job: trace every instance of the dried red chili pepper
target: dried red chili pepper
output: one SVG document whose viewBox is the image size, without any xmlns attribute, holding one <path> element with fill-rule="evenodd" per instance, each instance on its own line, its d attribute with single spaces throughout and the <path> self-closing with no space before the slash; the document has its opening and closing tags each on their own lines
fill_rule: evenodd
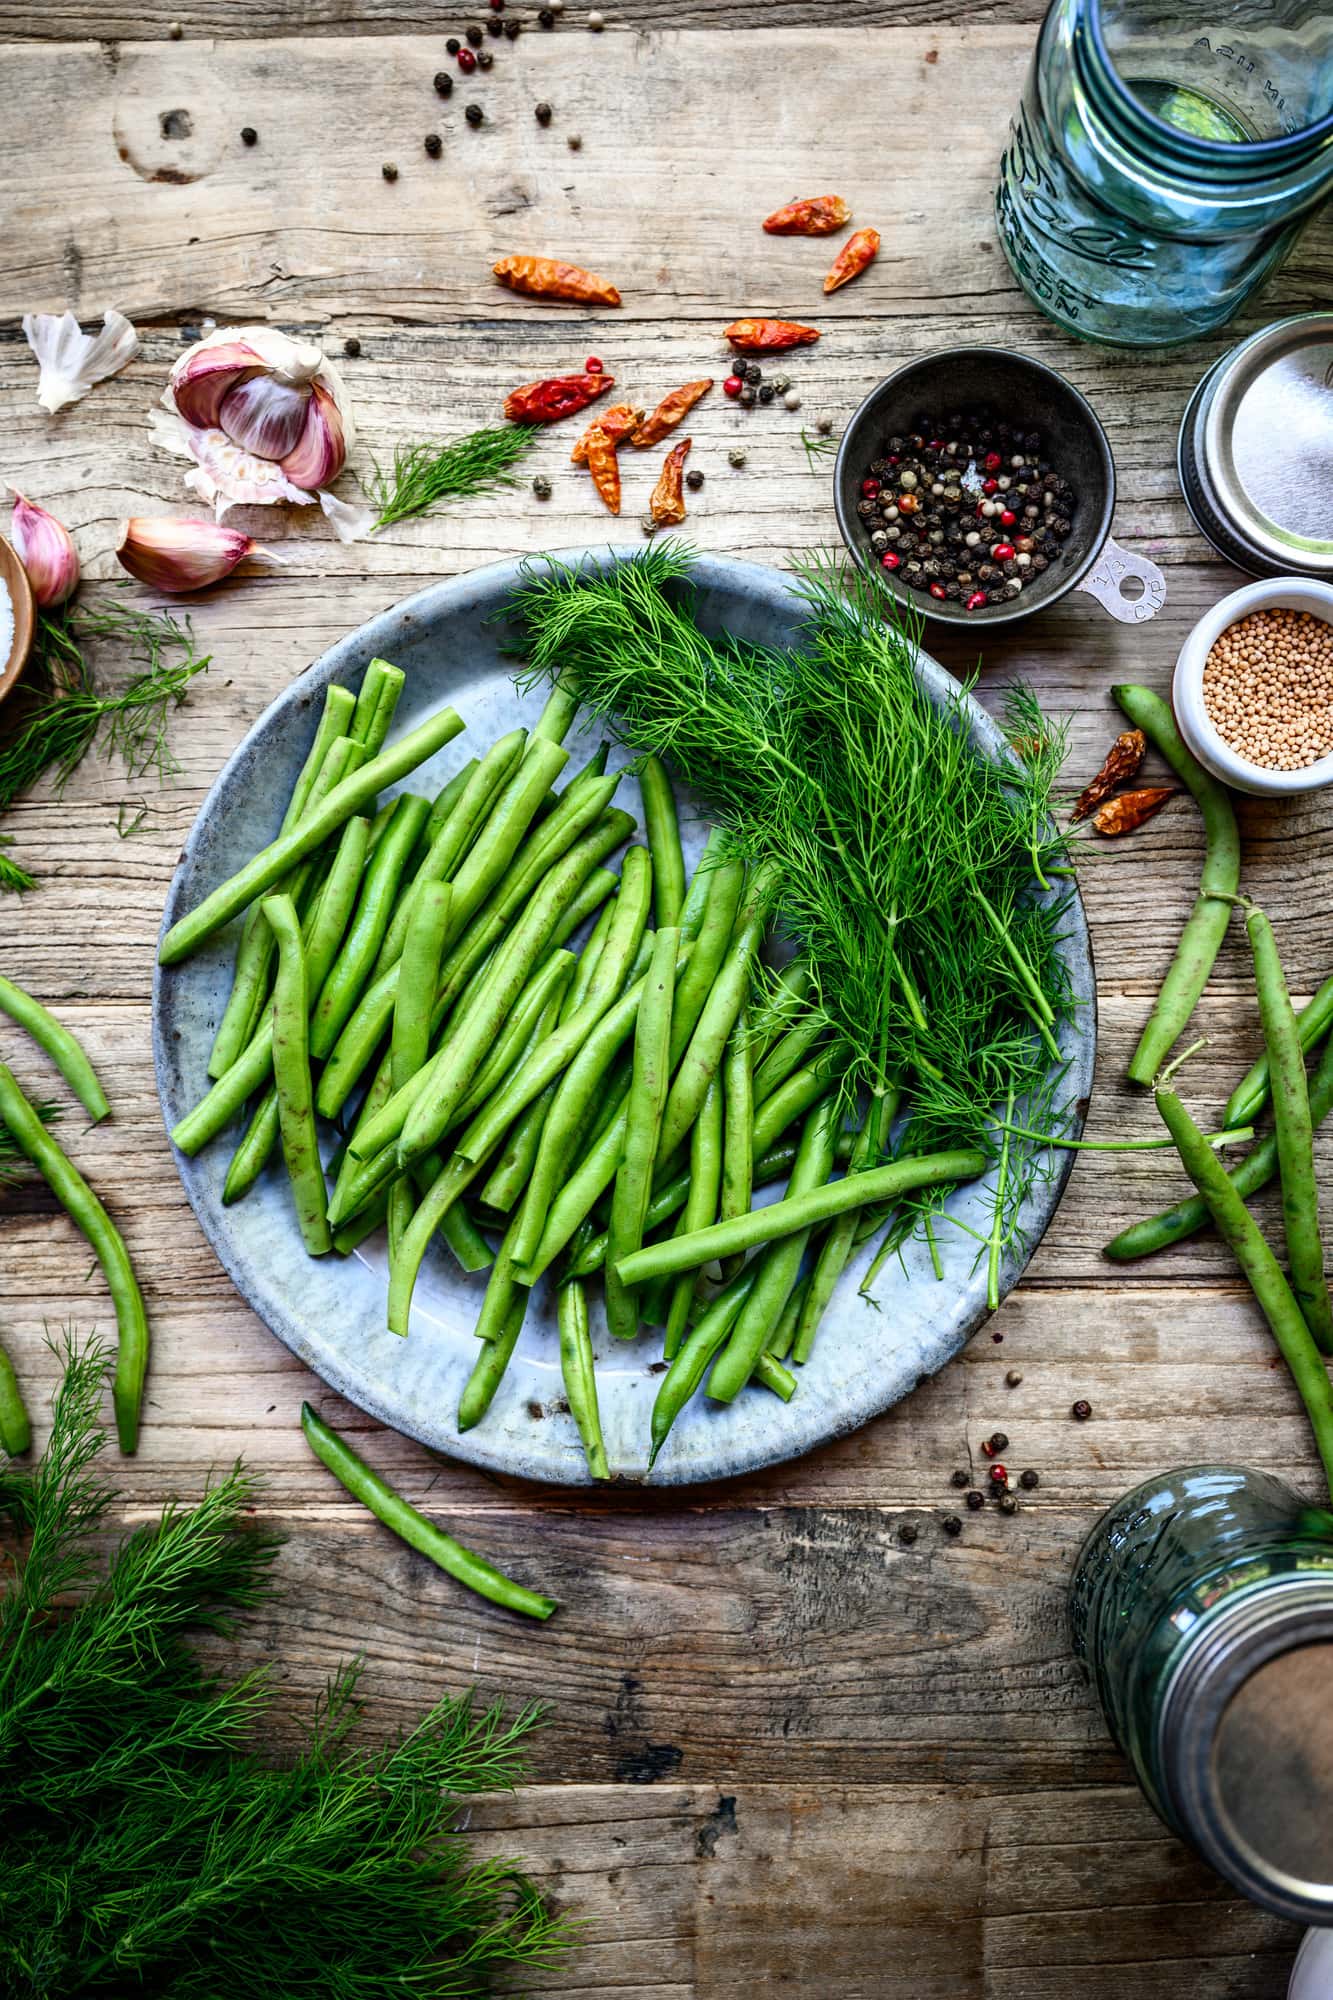
<svg viewBox="0 0 1333 2000">
<path fill-rule="evenodd" d="M 624 441 L 642 421 L 644 413 L 642 409 L 626 403 L 611 406 L 594 421 L 577 441 L 571 454 L 571 462 L 576 465 L 587 464 L 587 443 L 593 429 L 600 429 L 617 445 Z"/>
<path fill-rule="evenodd" d="M 511 255 L 499 259 L 493 266 L 493 273 L 502 284 L 517 292 L 534 298 L 584 304 L 621 305 L 621 296 L 617 288 L 608 281 L 576 265 L 545 257 Z"/>
<path fill-rule="evenodd" d="M 837 194 L 819 197 L 793 200 L 767 217 L 762 226 L 766 234 L 819 236 L 833 233 L 851 218 L 851 210 L 846 201 Z"/>
<path fill-rule="evenodd" d="M 1080 795 L 1071 811 L 1071 824 L 1081 821 L 1101 805 L 1117 785 L 1132 779 L 1138 772 L 1146 753 L 1147 739 L 1143 731 L 1135 729 L 1121 734 L 1116 738 L 1100 770 Z"/>
<path fill-rule="evenodd" d="M 650 499 L 650 512 L 653 522 L 658 526 L 676 525 L 686 518 L 686 509 L 683 490 L 683 469 L 685 459 L 691 447 L 691 439 L 685 438 L 678 442 L 668 454 Z"/>
<path fill-rule="evenodd" d="M 504 415 L 509 421 L 522 424 L 536 424 L 556 421 L 586 407 L 613 386 L 613 377 L 603 374 L 578 374 L 552 378 L 527 384 L 510 393 L 504 404 Z"/>
<path fill-rule="evenodd" d="M 853 233 L 839 250 L 824 281 L 823 289 L 826 294 L 835 291 L 865 270 L 878 254 L 881 240 L 878 231 L 872 228 L 863 228 Z"/>
<path fill-rule="evenodd" d="M 1092 823 L 1097 832 L 1108 837 L 1126 834 L 1135 830 L 1156 814 L 1175 794 L 1174 787 L 1148 787 L 1122 793 L 1102 805 L 1093 816 Z"/>
<path fill-rule="evenodd" d="M 612 515 L 619 515 L 621 485 L 619 465 L 615 442 L 599 425 L 593 424 L 585 435 L 586 443 L 586 462 L 599 495 Z"/>
<path fill-rule="evenodd" d="M 747 318 L 734 321 L 723 332 L 735 350 L 747 353 L 773 352 L 813 343 L 820 338 L 818 330 L 798 323 L 775 319 Z"/>
<path fill-rule="evenodd" d="M 703 378 L 686 384 L 664 397 L 652 414 L 636 428 L 629 440 L 635 448 L 643 448 L 657 444 L 680 423 L 689 411 L 713 385 L 714 378 Z"/>
</svg>

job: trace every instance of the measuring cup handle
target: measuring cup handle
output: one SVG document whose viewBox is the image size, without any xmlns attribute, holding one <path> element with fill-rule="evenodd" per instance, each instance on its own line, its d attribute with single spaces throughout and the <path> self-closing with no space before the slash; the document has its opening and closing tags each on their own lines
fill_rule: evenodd
<svg viewBox="0 0 1333 2000">
<path fill-rule="evenodd" d="M 1137 623 L 1151 619 L 1163 608 L 1166 596 L 1166 581 L 1163 571 L 1148 559 L 1125 549 L 1109 536 L 1097 562 L 1077 587 L 1095 598 L 1111 616 L 1122 622 Z M 1143 584 L 1142 593 L 1133 599 L 1123 594 L 1122 583 L 1126 577 L 1138 578 Z"/>
</svg>

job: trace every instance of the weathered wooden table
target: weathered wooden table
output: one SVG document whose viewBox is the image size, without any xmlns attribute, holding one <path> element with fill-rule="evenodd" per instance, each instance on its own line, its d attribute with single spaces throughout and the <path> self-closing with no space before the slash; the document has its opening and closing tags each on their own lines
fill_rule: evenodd
<svg viewBox="0 0 1333 2000">
<path fill-rule="evenodd" d="M 1284 1992 L 1294 1934 L 1235 1898 L 1157 1824 L 1112 1749 L 1071 1662 L 1061 1615 L 1071 1556 L 1096 1513 L 1138 1479 L 1169 1464 L 1221 1456 L 1316 1481 L 1301 1414 L 1248 1296 L 1213 1241 L 1119 1272 L 1098 1257 L 1106 1236 L 1180 1186 L 1163 1155 L 1085 1156 L 1022 1286 L 961 1360 L 863 1433 L 770 1475 L 689 1495 L 615 1492 L 585 1502 L 440 1464 L 328 1396 L 238 1302 L 186 1208 L 159 1118 L 149 1054 L 149 987 L 159 911 L 181 841 L 218 766 L 265 705 L 337 635 L 429 581 L 515 551 L 636 538 L 650 470 L 635 462 L 621 522 L 605 517 L 556 430 L 534 460 L 556 487 L 545 507 L 524 486 L 345 548 L 291 515 L 250 523 L 290 564 L 209 593 L 192 610 L 215 664 L 171 726 L 181 776 L 161 792 L 89 759 L 60 799 L 43 788 L 6 819 L 41 889 L 0 907 L 0 961 L 88 1040 L 117 1112 L 75 1150 L 128 1233 L 156 1333 L 141 1454 L 119 1468 L 132 1518 L 240 1453 L 269 1477 L 267 1509 L 288 1532 L 285 1600 L 251 1626 L 241 1651 L 277 1660 L 294 1719 L 347 1653 L 364 1651 L 377 1725 L 395 1727 L 444 1686 L 552 1702 L 529 1789 L 478 1814 L 489 1838 L 528 1854 L 555 1898 L 590 1921 L 587 1947 L 544 1989 L 617 2000 L 778 1992 L 901 2000 L 1271 2000 Z M 187 326 L 263 319 L 362 352 L 346 365 L 367 455 L 490 420 L 505 388 L 598 354 L 640 401 L 725 364 L 718 328 L 742 309 L 815 317 L 826 337 L 792 367 L 805 409 L 740 411 L 715 392 L 690 420 L 704 486 L 688 525 L 701 546 L 773 562 L 836 539 L 826 470 L 808 468 L 798 429 L 824 406 L 842 415 L 897 361 L 957 339 L 1016 343 L 1069 373 L 1106 420 L 1120 471 L 1119 535 L 1167 569 L 1168 609 L 1146 628 L 1116 627 L 1079 595 L 986 652 L 983 694 L 1021 672 L 1072 725 L 1070 776 L 1089 775 L 1118 725 L 1108 688 L 1119 677 L 1166 684 L 1179 641 L 1201 609 L 1238 581 L 1195 534 L 1176 487 L 1174 435 L 1188 392 L 1225 340 L 1148 358 L 1094 351 L 1057 335 L 1020 296 L 992 234 L 989 190 L 1040 10 L 982 0 L 957 27 L 926 0 L 825 7 L 780 0 L 756 18 L 725 0 L 616 3 L 599 38 L 572 5 L 551 34 L 523 7 L 523 35 L 443 104 L 431 88 L 457 18 L 416 1 L 6 0 L 0 120 L 2 473 L 71 523 L 92 576 L 109 577 L 117 516 L 183 510 L 179 465 L 150 448 L 145 423 Z M 1148 1135 L 1153 1118 L 1120 1078 L 1193 891 L 1201 827 L 1186 799 L 1129 842 L 1089 852 L 1084 881 L 1099 967 L 1101 1055 L 1091 1130 Z M 309 1459 L 295 1422 L 307 1393 L 442 1522 L 563 1600 L 559 1617 L 538 1631 L 472 1600 L 377 1528 Z M 0 1212 L 0 1318 L 37 1407 L 52 1373 L 43 1324 L 108 1317 L 84 1250 L 43 1192 L 24 1191 Z M 1333 963 L 1327 808 L 1242 808 L 1248 882 L 1275 914 L 1296 987 L 1306 993 Z M 19 315 L 69 304 L 86 319 L 115 303 L 143 330 L 142 358 L 57 420 L 40 413 Z M 764 238 L 757 221 L 783 198 L 837 188 L 885 237 L 874 271 L 824 303 L 825 244 Z M 1232 937 L 1202 1012 L 1213 1046 L 1190 1066 L 1190 1097 L 1211 1116 L 1256 1044 L 1242 941 Z M 600 318 L 518 302 L 489 281 L 496 253 L 553 250 L 617 277 L 626 306 Z M 998 1426 L 1041 1482 L 1017 1516 L 969 1515 L 956 1542 L 942 1532 L 954 1467 L 982 1468 L 981 1440 Z M 1325 301 L 1331 231 L 1321 226 L 1235 331 Z M 971 664 L 968 645 L 938 644 L 951 666 Z"/>
</svg>

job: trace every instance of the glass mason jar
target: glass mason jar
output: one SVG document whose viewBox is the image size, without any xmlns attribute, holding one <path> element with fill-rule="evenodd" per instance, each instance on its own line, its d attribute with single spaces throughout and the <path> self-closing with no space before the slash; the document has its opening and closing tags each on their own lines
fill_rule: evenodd
<svg viewBox="0 0 1333 2000">
<path fill-rule="evenodd" d="M 1333 9 L 1319 0 L 1051 0 L 1001 165 L 995 210 L 1001 243 L 1020 282 L 1039 308 L 1064 328 L 1091 341 L 1137 347 L 1179 343 L 1221 327 L 1284 259 L 1311 209 L 1333 188 Z"/>
<path fill-rule="evenodd" d="M 1192 1466 L 1162 1475 L 1130 1493 L 1097 1523 L 1079 1554 L 1070 1590 L 1072 1647 L 1097 1693 L 1108 1726 L 1159 1816 L 1249 1898 L 1292 1920 L 1333 1924 L 1333 1742 L 1326 1723 L 1333 1697 L 1333 1511 L 1305 1504 L 1289 1486 L 1268 1474 L 1228 1467 Z"/>
</svg>

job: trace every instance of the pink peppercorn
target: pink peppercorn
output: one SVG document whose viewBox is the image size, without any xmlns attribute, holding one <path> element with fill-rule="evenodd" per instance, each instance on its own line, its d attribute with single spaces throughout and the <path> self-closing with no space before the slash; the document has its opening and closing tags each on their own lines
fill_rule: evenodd
<svg viewBox="0 0 1333 2000">
<path fill-rule="evenodd" d="M 597 355 L 589 355 L 585 361 L 585 373 L 595 375 L 601 374 L 605 369 L 602 361 Z"/>
<path fill-rule="evenodd" d="M 975 590 L 966 601 L 966 610 L 971 611 L 983 607 L 988 601 L 984 590 Z"/>
<path fill-rule="evenodd" d="M 1012 545 L 1005 541 L 994 544 L 990 552 L 992 560 L 998 562 L 1008 561 L 1014 559 L 1015 551 Z"/>
<path fill-rule="evenodd" d="M 1003 461 L 1001 456 L 998 452 L 992 451 L 987 453 L 983 462 L 987 473 L 997 473 L 1001 468 Z"/>
<path fill-rule="evenodd" d="M 863 497 L 872 499 L 878 496 L 881 489 L 879 481 L 871 476 L 862 481 L 860 490 Z"/>
<path fill-rule="evenodd" d="M 467 47 L 461 47 L 458 53 L 457 60 L 460 69 L 465 73 L 472 73 L 476 68 L 476 57 L 473 51 Z"/>
<path fill-rule="evenodd" d="M 1001 525 L 1005 528 L 1012 528 L 1016 523 L 1017 517 L 1013 510 L 1006 508 L 1001 511 L 999 518 Z"/>
<path fill-rule="evenodd" d="M 902 559 L 898 554 L 892 551 L 886 551 L 881 556 L 881 565 L 887 570 L 893 571 L 899 567 Z"/>
<path fill-rule="evenodd" d="M 982 482 L 982 492 L 988 496 L 993 495 L 998 489 L 998 481 L 994 478 L 988 478 Z"/>
<path fill-rule="evenodd" d="M 725 379 L 723 384 L 724 394 L 731 398 L 737 397 L 740 393 L 743 384 L 741 378 L 736 375 L 731 375 Z"/>
<path fill-rule="evenodd" d="M 947 596 L 947 592 L 945 586 L 938 582 L 932 582 L 929 588 L 929 593 L 934 599 L 941 600 L 945 600 Z"/>
</svg>

